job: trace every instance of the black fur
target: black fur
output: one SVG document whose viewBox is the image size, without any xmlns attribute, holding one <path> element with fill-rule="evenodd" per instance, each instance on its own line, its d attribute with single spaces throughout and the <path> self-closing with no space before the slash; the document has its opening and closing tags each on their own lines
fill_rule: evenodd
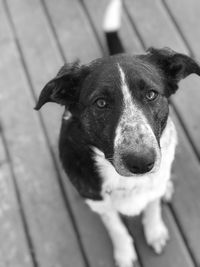
<svg viewBox="0 0 200 267">
<path fill-rule="evenodd" d="M 72 118 L 67 121 L 63 119 L 61 129 L 59 142 L 59 146 L 60 156 L 64 169 L 69 177 L 72 183 L 78 191 L 80 195 L 86 198 L 89 198 L 97 200 L 101 199 L 100 193 L 101 187 L 101 180 L 94 165 L 94 162 L 92 157 L 93 153 L 87 141 L 84 136 L 78 121 L 77 122 L 76 118 Z"/>
<path fill-rule="evenodd" d="M 115 32 L 106 32 L 106 39 L 108 47 L 108 48 L 110 55 L 114 55 L 117 54 L 122 53 L 124 52 L 124 48 L 119 38 L 117 33 Z"/>
<path fill-rule="evenodd" d="M 72 109 L 75 103 L 77 103 L 79 96 L 80 91 L 79 89 L 83 80 L 87 75 L 88 74 L 88 70 L 87 66 L 80 66 L 78 62 L 75 62 L 71 64 L 65 64 L 59 71 L 55 78 L 54 78 L 47 83 L 43 89 L 40 95 L 39 100 L 35 108 L 37 110 L 39 110 L 45 103 L 50 102 L 55 102 L 62 105 L 65 105 L 67 108 Z"/>
</svg>

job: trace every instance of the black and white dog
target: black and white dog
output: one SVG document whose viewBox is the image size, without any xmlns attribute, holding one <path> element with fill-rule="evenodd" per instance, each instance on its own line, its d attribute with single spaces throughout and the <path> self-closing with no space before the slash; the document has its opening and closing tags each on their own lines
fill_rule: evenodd
<svg viewBox="0 0 200 267">
<path fill-rule="evenodd" d="M 37 111 L 47 102 L 55 102 L 65 106 L 65 112 L 63 117 L 59 143 L 60 157 L 67 175 L 77 190 L 86 200 L 91 209 L 99 214 L 108 231 L 113 243 L 115 261 L 119 267 L 131 267 L 136 259 L 136 255 L 132 239 L 120 218 L 119 213 L 130 216 L 138 215 L 143 211 L 143 219 L 144 233 L 148 244 L 153 247 L 156 253 L 160 253 L 168 240 L 168 231 L 161 217 L 161 199 L 165 194 L 169 194 L 172 184 L 170 180 L 171 167 L 174 157 L 177 138 L 175 127 L 168 114 L 169 97 L 177 91 L 179 81 L 192 73 L 200 74 L 200 68 L 194 60 L 187 56 L 168 49 L 155 49 L 151 48 L 145 54 L 135 55 L 120 54 L 97 59 L 86 65 L 80 65 L 76 63 L 64 65 L 55 78 L 48 82 L 42 91 L 36 106 Z M 120 5 L 120 0 L 114 0 L 107 14 L 104 28 L 107 32 L 110 47 L 113 47 L 113 40 L 117 41 L 117 35 Z M 108 21 L 114 11 L 114 18 Z M 115 43 L 116 47 L 120 48 L 120 43 Z"/>
</svg>

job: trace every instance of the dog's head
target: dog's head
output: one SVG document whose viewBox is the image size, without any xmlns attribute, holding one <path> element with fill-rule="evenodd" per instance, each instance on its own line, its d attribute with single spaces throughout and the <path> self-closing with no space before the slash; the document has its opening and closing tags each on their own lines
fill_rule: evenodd
<svg viewBox="0 0 200 267">
<path fill-rule="evenodd" d="M 104 153 L 106 158 L 111 162 L 119 174 L 125 176 L 130 176 L 154 171 L 159 164 L 160 158 L 160 138 L 167 121 L 168 113 L 168 101 L 170 96 L 177 91 L 179 81 L 192 73 L 200 74 L 200 68 L 196 62 L 186 55 L 180 54 L 168 49 L 156 49 L 150 48 L 146 54 L 133 56 L 123 55 L 119 55 L 95 60 L 88 65 L 80 66 L 77 62 L 71 65 L 67 64 L 63 66 L 55 78 L 48 82 L 42 91 L 36 106 L 37 111 L 47 102 L 55 102 L 65 106 L 70 112 L 79 125 L 82 134 L 87 141 L 89 145 L 96 147 Z"/>
</svg>

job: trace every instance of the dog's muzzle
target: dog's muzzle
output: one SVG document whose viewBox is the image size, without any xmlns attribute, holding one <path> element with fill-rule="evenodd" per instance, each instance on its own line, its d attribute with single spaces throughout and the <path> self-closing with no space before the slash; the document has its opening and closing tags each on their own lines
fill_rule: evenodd
<svg viewBox="0 0 200 267">
<path fill-rule="evenodd" d="M 121 128 L 115 143 L 114 152 L 114 159 L 113 164 L 117 172 L 122 176 L 132 176 L 141 175 L 150 172 L 152 172 L 157 169 L 159 164 L 161 155 L 160 154 L 160 150 L 155 135 L 151 129 L 148 125 L 136 124 L 136 126 L 128 126 Z"/>
</svg>

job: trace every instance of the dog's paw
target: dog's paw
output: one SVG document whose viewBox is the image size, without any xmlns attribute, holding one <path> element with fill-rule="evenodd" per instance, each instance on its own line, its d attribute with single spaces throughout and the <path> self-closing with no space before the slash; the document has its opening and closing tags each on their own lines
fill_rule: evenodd
<svg viewBox="0 0 200 267">
<path fill-rule="evenodd" d="M 160 254 L 163 250 L 166 245 L 166 244 L 169 239 L 169 233 L 167 228 L 164 223 L 165 222 L 160 221 L 159 223 L 150 228 L 146 228 L 145 230 L 145 234 L 146 240 L 148 245 L 152 247 L 156 254 Z"/>
<path fill-rule="evenodd" d="M 138 261 L 137 260 L 137 255 L 134 246 L 132 244 L 128 245 L 122 244 L 123 245 L 123 249 L 121 246 L 121 249 L 115 249 L 114 253 L 114 257 L 115 261 L 117 267 L 134 267 L 134 262 Z"/>
<path fill-rule="evenodd" d="M 174 191 L 174 185 L 172 181 L 170 179 L 167 184 L 166 192 L 165 193 L 163 197 L 163 201 L 169 203 L 167 202 L 171 202 L 175 189 Z"/>
</svg>

